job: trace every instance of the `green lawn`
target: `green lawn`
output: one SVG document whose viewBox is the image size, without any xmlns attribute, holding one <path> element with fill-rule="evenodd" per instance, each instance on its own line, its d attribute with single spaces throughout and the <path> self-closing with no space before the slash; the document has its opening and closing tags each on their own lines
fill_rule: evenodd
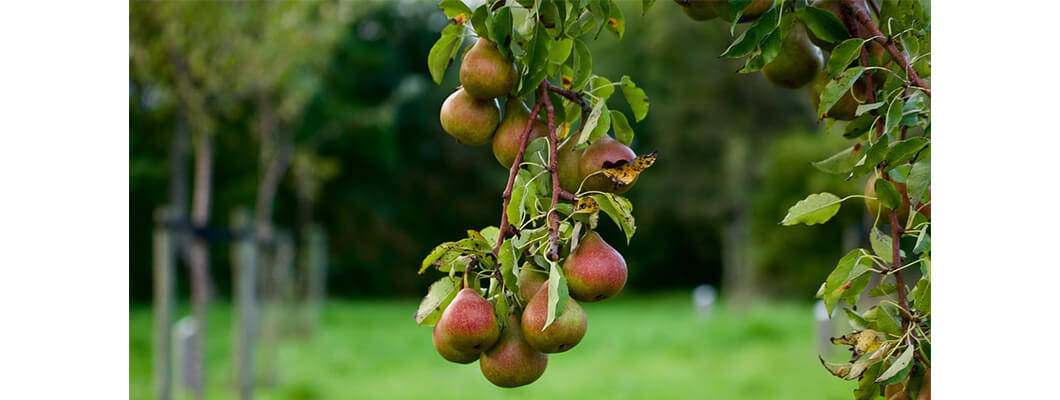
<svg viewBox="0 0 1060 400">
<path fill-rule="evenodd" d="M 569 352 L 550 356 L 548 368 L 543 377 L 533 384 L 515 389 L 496 388 L 480 375 L 478 364 L 462 365 L 448 363 L 433 351 L 430 328 L 416 326 L 412 319 L 417 301 L 371 300 L 329 303 L 324 312 L 323 327 L 310 339 L 290 339 L 276 349 L 278 381 L 258 391 L 261 399 L 444 399 L 449 398 L 592 399 L 849 399 L 855 384 L 832 377 L 819 364 L 814 344 L 812 312 L 809 304 L 771 304 L 740 312 L 720 310 L 710 320 L 697 319 L 688 295 L 676 294 L 645 297 L 626 296 L 596 304 L 583 304 L 589 319 L 589 331 L 581 343 Z M 220 303 L 212 308 L 207 354 L 210 398 L 235 398 L 233 374 L 229 359 L 230 307 Z M 130 317 L 130 393 L 132 399 L 152 399 L 151 372 L 151 315 L 148 307 L 133 308 Z"/>
</svg>

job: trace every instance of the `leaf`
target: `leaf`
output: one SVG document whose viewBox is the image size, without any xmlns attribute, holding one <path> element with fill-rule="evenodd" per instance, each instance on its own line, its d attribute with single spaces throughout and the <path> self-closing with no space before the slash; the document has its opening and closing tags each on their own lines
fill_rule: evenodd
<svg viewBox="0 0 1060 400">
<path fill-rule="evenodd" d="M 603 163 L 602 173 L 613 182 L 616 190 L 632 183 L 642 171 L 652 166 L 657 158 L 657 150 L 649 154 L 637 156 L 631 163 L 626 160 L 620 160 L 614 163 L 607 161 Z"/>
<path fill-rule="evenodd" d="M 440 319 L 442 311 L 455 296 L 459 287 L 460 280 L 456 278 L 447 276 L 440 279 L 431 285 L 428 289 L 428 293 L 422 300 L 414 316 L 416 323 L 421 326 L 433 326 Z"/>
<path fill-rule="evenodd" d="M 849 91 L 856 80 L 861 76 L 865 69 L 864 67 L 854 67 L 844 71 L 837 79 L 829 81 L 825 88 L 820 95 L 820 100 L 818 106 L 818 118 L 823 118 L 828 111 Z"/>
<path fill-rule="evenodd" d="M 842 175 L 848 175 L 861 158 L 861 145 L 858 143 L 839 152 L 824 160 L 814 162 L 810 164 L 822 172 L 833 174 Z"/>
<path fill-rule="evenodd" d="M 569 290 L 564 276 L 557 263 L 550 261 L 550 270 L 547 283 L 548 287 L 548 306 L 546 322 L 542 328 L 542 331 L 549 327 L 556 317 L 560 316 L 569 298 Z"/>
<path fill-rule="evenodd" d="M 914 346 L 907 346 L 905 351 L 895 360 L 887 370 L 882 373 L 879 377 L 875 379 L 875 382 L 880 383 L 886 382 L 887 383 L 896 383 L 894 382 L 887 382 L 890 378 L 894 377 L 904 370 L 909 366 L 915 352 Z"/>
<path fill-rule="evenodd" d="M 552 40 L 545 31 L 543 25 L 537 25 L 531 42 L 527 44 L 527 54 L 523 57 L 526 64 L 523 73 L 523 78 L 520 84 L 519 96 L 525 95 L 537 89 L 539 84 L 543 81 L 547 74 L 548 59 L 549 53 L 549 44 Z"/>
<path fill-rule="evenodd" d="M 857 107 L 855 114 L 856 116 L 860 116 L 869 111 L 877 109 L 886 104 L 885 102 L 875 102 L 877 103 L 862 104 Z"/>
<path fill-rule="evenodd" d="M 831 342 L 836 345 L 849 345 L 852 353 L 851 362 L 856 361 L 866 354 L 873 353 L 880 349 L 884 342 L 882 336 L 879 332 L 870 329 L 866 329 L 836 338 L 831 338 Z"/>
<path fill-rule="evenodd" d="M 447 18 L 458 20 L 457 24 L 465 22 L 460 19 L 461 15 L 465 19 L 470 18 L 472 12 L 470 8 L 460 0 L 442 0 L 438 5 L 439 8 L 443 10 Z"/>
<path fill-rule="evenodd" d="M 877 164 L 879 164 L 884 158 L 888 149 L 889 140 L 886 134 L 874 143 L 870 145 L 870 147 L 865 153 L 865 157 L 856 165 L 854 170 L 848 179 L 861 177 L 875 169 Z"/>
<path fill-rule="evenodd" d="M 434 44 L 430 50 L 428 56 L 428 65 L 431 76 L 433 80 L 436 84 L 440 84 L 446 70 L 452 63 L 461 42 L 460 34 L 464 25 L 456 24 L 451 24 L 442 30 L 440 38 Z"/>
<path fill-rule="evenodd" d="M 855 60 L 859 57 L 864 41 L 859 38 L 854 38 L 843 41 L 832 50 L 826 69 L 829 77 L 835 77 Z M 832 16 L 832 12 L 825 12 Z"/>
<path fill-rule="evenodd" d="M 487 242 L 492 244 L 496 242 L 499 236 L 499 229 L 494 226 L 488 226 L 479 231 L 480 233 Z"/>
<path fill-rule="evenodd" d="M 596 201 L 596 200 L 591 197 L 585 197 L 580 199 L 579 199 L 574 207 L 574 213 L 579 214 L 589 214 L 597 212 L 601 209 Z"/>
<path fill-rule="evenodd" d="M 876 296 L 878 297 L 887 295 L 896 292 L 897 288 L 895 284 L 887 283 L 885 284 L 881 284 L 872 289 L 869 293 L 872 296 Z"/>
<path fill-rule="evenodd" d="M 483 4 L 475 9 L 471 16 L 471 24 L 476 34 L 481 38 L 490 39 L 489 31 L 486 26 L 486 21 L 489 13 L 487 5 Z"/>
<path fill-rule="evenodd" d="M 623 197 L 609 193 L 590 195 L 597 203 L 602 211 L 608 215 L 625 234 L 627 238 L 627 245 L 635 232 L 636 228 L 635 220 L 632 214 L 632 205 L 630 201 Z"/>
<path fill-rule="evenodd" d="M 851 139 L 859 137 L 863 135 L 871 129 L 876 119 L 876 116 L 869 114 L 863 114 L 852 121 L 848 122 L 844 128 L 843 137 Z"/>
<path fill-rule="evenodd" d="M 847 376 L 850 371 L 851 363 L 845 363 L 841 364 L 837 363 L 831 363 L 824 360 L 823 357 L 819 356 L 819 359 L 823 366 L 833 375 L 837 377 L 844 378 Z"/>
<path fill-rule="evenodd" d="M 510 198 L 509 199 L 509 205 L 506 210 L 508 219 L 511 224 L 519 227 L 523 223 L 524 209 L 524 201 L 526 192 L 529 185 L 531 176 L 529 171 L 525 169 L 520 169 L 513 184 Z"/>
<path fill-rule="evenodd" d="M 930 295 L 931 283 L 928 278 L 921 278 L 917 283 L 913 293 L 912 294 L 912 305 L 914 309 L 924 313 L 929 313 L 931 308 L 931 302 Z"/>
<path fill-rule="evenodd" d="M 514 269 L 515 265 L 518 260 L 518 257 L 512 243 L 511 239 L 503 241 L 498 251 L 498 262 L 504 282 L 504 287 L 511 292 L 518 292 L 517 279 Z"/>
<path fill-rule="evenodd" d="M 615 132 L 616 139 L 627 146 L 631 146 L 634 136 L 634 132 L 625 116 L 622 112 L 615 110 L 610 110 L 612 125 Z"/>
<path fill-rule="evenodd" d="M 747 56 L 753 52 L 759 45 L 778 25 L 778 17 L 781 7 L 772 7 L 770 10 L 762 15 L 752 23 L 751 27 L 741 34 L 720 56 L 734 58 Z"/>
<path fill-rule="evenodd" d="M 590 92 L 601 99 L 606 101 L 614 92 L 614 87 L 608 79 L 604 77 L 596 75 L 590 81 L 592 88 Z"/>
<path fill-rule="evenodd" d="M 835 43 L 850 37 L 851 35 L 842 22 L 836 15 L 829 11 L 820 8 L 812 7 L 804 7 L 796 11 L 796 16 L 802 21 L 809 31 L 813 33 L 815 37 L 830 43 Z"/>
<path fill-rule="evenodd" d="M 567 39 L 556 40 L 550 48 L 549 51 L 549 62 L 555 65 L 559 65 L 564 64 L 571 54 L 572 48 L 574 43 L 572 39 L 566 38 Z"/>
<path fill-rule="evenodd" d="M 510 49 L 512 35 L 513 17 L 510 7 L 505 7 L 496 11 L 491 19 L 487 19 L 487 23 L 491 38 L 490 40 L 496 44 L 502 55 L 510 59 L 512 55 Z"/>
<path fill-rule="evenodd" d="M 825 192 L 813 194 L 798 202 L 789 209 L 787 214 L 779 224 L 789 226 L 801 223 L 808 225 L 812 225 L 826 222 L 830 219 L 839 211 L 842 200 L 837 196 L 831 193 Z"/>
<path fill-rule="evenodd" d="M 901 332 L 901 327 L 897 313 L 897 309 L 893 306 L 886 303 L 881 304 L 871 308 L 863 314 L 864 318 L 870 323 L 870 326 L 879 331 L 898 336 Z"/>
<path fill-rule="evenodd" d="M 877 179 L 874 184 L 876 195 L 882 205 L 889 209 L 896 210 L 902 205 L 902 197 L 891 182 L 885 179 Z"/>
<path fill-rule="evenodd" d="M 869 327 L 869 323 L 859 314 L 857 312 L 847 308 L 844 308 L 848 321 L 852 327 L 857 330 L 863 330 Z"/>
<path fill-rule="evenodd" d="M 589 141 L 590 137 L 595 129 L 606 105 L 604 101 L 600 100 L 595 103 L 592 108 L 589 115 L 586 120 L 584 125 L 581 129 L 581 134 L 578 138 L 577 145 L 580 145 Z"/>
<path fill-rule="evenodd" d="M 873 228 L 870 234 L 870 243 L 874 253 L 878 256 L 882 258 L 885 262 L 889 264 L 893 262 L 892 253 L 892 241 L 890 235 L 886 234 L 877 228 Z"/>
<path fill-rule="evenodd" d="M 884 132 L 888 133 L 895 129 L 899 124 L 902 118 L 902 102 L 896 98 L 889 105 L 885 117 Z"/>
<path fill-rule="evenodd" d="M 880 393 L 880 386 L 874 382 L 876 377 L 878 376 L 882 368 L 882 363 L 876 363 L 866 368 L 859 379 L 858 386 L 853 392 L 855 400 L 872 400 L 878 398 Z"/>
<path fill-rule="evenodd" d="M 931 168 L 929 159 L 919 159 L 912 167 L 907 178 L 907 192 L 912 206 L 918 206 L 930 186 L 930 180 Z"/>
<path fill-rule="evenodd" d="M 600 117 L 593 128 L 589 135 L 588 140 L 590 143 L 594 142 L 601 137 L 606 136 L 608 131 L 611 129 L 611 119 L 609 109 L 604 101 L 599 102 L 604 104 L 601 112 Z"/>
<path fill-rule="evenodd" d="M 896 142 L 890 145 L 884 160 L 891 166 L 897 166 L 905 163 L 912 159 L 916 154 L 929 145 L 929 139 L 922 137 L 915 137 Z"/>
<path fill-rule="evenodd" d="M 620 7 L 611 0 L 611 4 L 609 8 L 609 17 L 606 25 L 606 29 L 616 36 L 620 41 L 623 37 L 626 25 L 624 17 Z"/>
<path fill-rule="evenodd" d="M 651 7 L 655 4 L 656 0 L 642 0 L 642 15 L 646 15 L 646 14 Z"/>
<path fill-rule="evenodd" d="M 856 303 L 861 291 L 867 283 L 867 277 L 866 272 L 870 271 L 871 261 L 866 255 L 864 249 L 854 249 L 841 258 L 833 270 L 826 279 L 824 287 L 824 300 L 828 315 L 832 316 L 832 311 L 839 300 L 846 298 L 849 303 Z"/>
<path fill-rule="evenodd" d="M 574 72 L 573 81 L 570 87 L 571 90 L 578 91 L 582 90 L 588 82 L 590 76 L 592 71 L 592 56 L 586 44 L 580 39 L 574 39 Z"/>
<path fill-rule="evenodd" d="M 642 121 L 646 116 L 650 105 L 650 101 L 644 91 L 640 88 L 627 76 L 623 76 L 621 80 L 621 87 L 624 97 L 634 113 L 635 121 L 638 122 Z"/>
</svg>

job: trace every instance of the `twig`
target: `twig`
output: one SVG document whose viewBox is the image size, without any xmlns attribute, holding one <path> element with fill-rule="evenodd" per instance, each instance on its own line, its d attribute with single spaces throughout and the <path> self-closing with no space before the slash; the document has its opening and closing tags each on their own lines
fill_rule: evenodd
<svg viewBox="0 0 1060 400">
<path fill-rule="evenodd" d="M 507 209 L 509 205 L 515 179 L 523 159 L 525 150 L 528 142 L 529 133 L 532 129 L 534 121 L 539 113 L 543 103 L 538 101 L 533 108 L 530 114 L 525 128 L 520 134 L 520 144 L 514 160 L 510 168 L 509 176 L 506 187 L 502 195 L 503 202 L 502 206 L 501 221 L 498 237 L 493 249 L 493 254 L 499 257 L 499 250 L 504 238 L 511 232 L 511 227 L 507 215 Z"/>
<path fill-rule="evenodd" d="M 857 4 L 856 0 L 843 0 L 844 9 L 855 17 L 869 32 L 876 42 L 884 46 L 897 62 L 900 66 L 904 68 L 911 81 L 916 85 L 924 89 L 925 92 L 929 97 L 931 94 L 930 86 L 924 81 L 919 76 L 912 67 L 904 51 L 898 49 L 894 44 L 890 37 L 884 35 L 879 29 L 865 10 Z"/>
<path fill-rule="evenodd" d="M 842 17 L 843 22 L 854 36 L 858 38 L 864 38 L 860 24 L 855 20 L 850 8 L 843 8 Z M 873 80 L 872 73 L 864 75 L 864 83 L 868 88 L 866 101 L 871 104 L 876 102 L 875 87 Z M 866 67 L 870 67 L 869 58 L 869 51 L 866 46 L 862 46 L 860 53 L 860 61 L 862 66 Z M 876 138 L 880 138 L 884 133 L 883 124 L 876 124 L 877 128 Z"/>
<path fill-rule="evenodd" d="M 550 246 L 546 255 L 549 260 L 554 261 L 559 261 L 559 240 L 558 236 L 559 218 L 556 208 L 558 202 L 561 189 L 558 176 L 558 142 L 554 117 L 554 110 L 552 102 L 547 93 L 548 88 L 547 83 L 542 85 L 540 95 L 545 105 L 546 112 L 548 123 L 550 160 L 548 169 L 550 173 L 552 181 L 552 193 L 551 206 L 548 213 L 549 233 L 549 240 Z"/>
<path fill-rule="evenodd" d="M 904 312 L 902 315 L 903 329 L 907 329 L 911 321 L 910 317 L 912 314 L 907 298 L 906 289 L 901 271 L 902 261 L 900 255 L 900 244 L 901 228 L 898 221 L 896 210 L 890 210 L 892 250 L 892 265 L 891 269 L 895 278 L 899 303 Z"/>
</svg>

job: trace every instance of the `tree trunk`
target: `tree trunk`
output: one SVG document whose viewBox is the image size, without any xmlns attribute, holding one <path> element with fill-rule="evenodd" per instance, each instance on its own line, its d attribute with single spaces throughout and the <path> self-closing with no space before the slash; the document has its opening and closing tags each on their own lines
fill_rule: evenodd
<svg viewBox="0 0 1060 400">
<path fill-rule="evenodd" d="M 175 213 L 172 208 L 165 206 L 156 210 L 156 226 L 153 236 L 153 244 L 154 258 L 153 269 L 154 285 L 153 289 L 154 303 L 154 379 L 157 398 L 161 400 L 170 400 L 172 391 L 172 374 L 170 369 L 172 364 L 170 330 L 173 314 L 173 295 L 174 291 L 173 272 L 176 259 L 176 241 L 172 232 L 167 225 L 172 219 Z"/>
<path fill-rule="evenodd" d="M 752 176 L 751 172 L 752 168 L 749 161 L 750 147 L 749 139 L 742 136 L 733 136 L 728 142 L 724 167 L 728 210 L 723 227 L 723 244 L 722 248 L 723 272 L 723 292 L 730 305 L 740 308 L 748 306 L 753 296 L 754 284 L 753 265 L 750 258 L 750 189 Z"/>
<path fill-rule="evenodd" d="M 253 366 L 255 361 L 254 352 L 256 341 L 257 318 L 256 277 L 254 270 L 256 253 L 255 244 L 251 229 L 250 212 L 245 208 L 239 207 L 231 215 L 231 230 L 238 236 L 231 248 L 232 267 L 234 288 L 233 293 L 238 311 L 238 316 L 235 320 L 234 351 L 235 366 L 240 396 L 244 400 L 253 398 L 254 383 Z"/>
<path fill-rule="evenodd" d="M 200 235 L 195 235 L 191 241 L 190 258 L 192 303 L 198 330 L 192 342 L 191 363 L 196 367 L 192 372 L 193 391 L 197 399 L 205 399 L 205 374 L 204 351 L 207 328 L 206 324 L 209 295 L 209 247 L 205 239 Z M 212 177 L 213 155 L 212 136 L 207 132 L 199 132 L 195 139 L 195 172 L 191 219 L 192 227 L 203 228 L 209 224 L 212 190 Z"/>
</svg>

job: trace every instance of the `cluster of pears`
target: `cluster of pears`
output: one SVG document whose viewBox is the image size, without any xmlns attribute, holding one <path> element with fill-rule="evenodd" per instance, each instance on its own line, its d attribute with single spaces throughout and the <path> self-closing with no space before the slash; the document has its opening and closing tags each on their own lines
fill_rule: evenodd
<svg viewBox="0 0 1060 400">
<path fill-rule="evenodd" d="M 474 146 L 480 146 L 492 142 L 492 150 L 497 161 L 506 168 L 510 168 L 520 148 L 520 135 L 530 122 L 531 126 L 527 143 L 548 135 L 548 128 L 540 118 L 535 118 L 531 124 L 529 108 L 516 97 L 508 97 L 502 114 L 497 98 L 508 95 L 514 88 L 517 82 L 517 74 L 513 63 L 502 55 L 496 45 L 481 37 L 463 58 L 459 74 L 462 86 L 446 99 L 440 110 L 440 120 L 443 130 L 461 142 Z M 575 139 L 569 138 L 558 149 L 559 176 L 564 190 L 574 193 L 579 189 L 623 193 L 634 184 L 618 185 L 599 172 L 606 162 L 633 161 L 637 155 L 628 146 L 606 135 L 596 140 L 586 148 L 575 150 Z"/>
<path fill-rule="evenodd" d="M 533 269 L 527 263 L 520 271 L 518 277 L 518 295 L 524 308 L 510 312 L 502 328 L 492 304 L 476 290 L 469 288 L 461 289 L 445 310 L 433 330 L 432 341 L 437 352 L 448 361 L 465 364 L 478 360 L 482 374 L 493 384 L 507 388 L 522 386 L 536 381 L 544 372 L 548 363 L 548 354 L 565 352 L 577 345 L 585 335 L 588 326 L 586 314 L 577 301 L 594 302 L 604 300 L 619 292 L 625 284 L 627 272 L 624 258 L 595 232 L 585 233 L 580 243 L 568 256 L 563 264 L 570 296 L 563 310 L 546 329 L 545 325 L 548 315 L 548 296 L 547 275 Z"/>
<path fill-rule="evenodd" d="M 779 53 L 771 62 L 762 67 L 761 72 L 766 79 L 777 86 L 788 89 L 797 89 L 809 85 L 812 105 L 816 111 L 820 97 L 829 80 L 823 70 L 825 56 L 822 51 L 831 51 L 835 44 L 816 37 L 798 21 L 783 41 Z M 727 0 L 674 0 L 691 19 L 701 21 L 717 18 L 731 22 L 729 4 Z M 863 77 L 826 113 L 827 117 L 839 120 L 853 120 L 858 106 L 865 100 L 871 89 Z M 773 0 L 753 0 L 744 11 L 738 22 L 742 23 L 753 21 L 773 7 Z M 879 44 L 873 41 L 869 43 L 869 53 L 871 60 L 876 65 L 885 65 L 891 61 L 889 53 Z M 840 17 L 840 0 L 815 0 L 811 6 L 827 10 Z M 877 81 L 882 82 L 886 71 L 877 71 Z"/>
</svg>

